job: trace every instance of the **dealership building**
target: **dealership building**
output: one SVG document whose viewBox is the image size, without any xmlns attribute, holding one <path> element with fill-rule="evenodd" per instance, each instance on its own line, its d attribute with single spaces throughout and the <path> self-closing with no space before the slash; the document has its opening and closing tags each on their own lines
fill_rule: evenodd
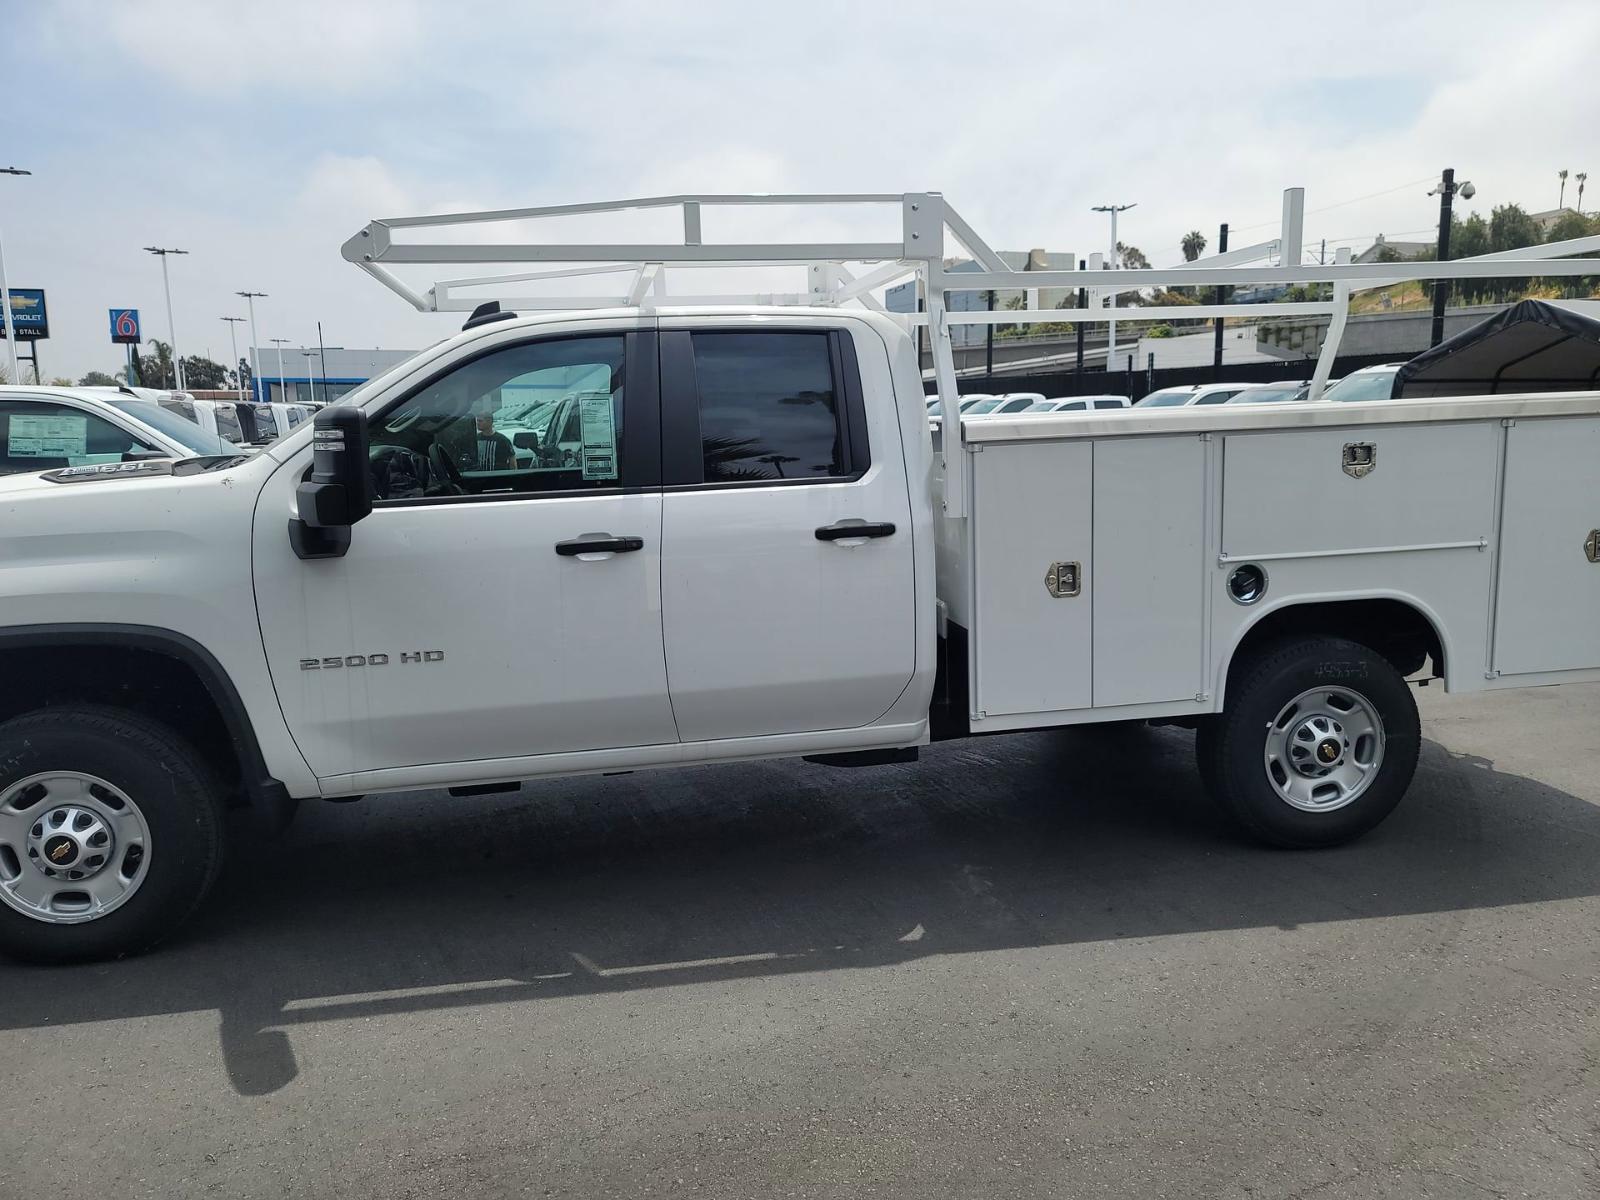
<svg viewBox="0 0 1600 1200">
<path fill-rule="evenodd" d="M 414 355 L 417 351 L 284 345 L 252 349 L 251 360 L 255 365 L 255 396 L 258 401 L 323 402 L 337 399 L 359 385 Z"/>
</svg>

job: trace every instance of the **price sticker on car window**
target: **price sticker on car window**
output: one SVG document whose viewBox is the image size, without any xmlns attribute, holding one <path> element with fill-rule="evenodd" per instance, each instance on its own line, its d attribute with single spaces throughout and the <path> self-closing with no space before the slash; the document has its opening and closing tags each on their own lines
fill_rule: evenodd
<svg viewBox="0 0 1600 1200">
<path fill-rule="evenodd" d="M 618 478 L 618 460 L 612 398 L 609 393 L 586 393 L 579 396 L 581 435 L 580 457 L 582 478 L 586 480 L 606 480 Z"/>
<path fill-rule="evenodd" d="M 45 415 L 12 413 L 9 420 L 9 456 L 16 458 L 80 458 L 86 455 L 88 419 L 83 415 L 66 413 Z"/>
</svg>

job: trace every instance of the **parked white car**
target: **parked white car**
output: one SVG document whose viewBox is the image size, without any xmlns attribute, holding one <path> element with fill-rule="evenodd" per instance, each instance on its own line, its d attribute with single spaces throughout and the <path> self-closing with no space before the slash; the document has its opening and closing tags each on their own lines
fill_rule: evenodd
<svg viewBox="0 0 1600 1200">
<path fill-rule="evenodd" d="M 1395 376 L 1404 363 L 1390 363 L 1361 369 L 1353 372 L 1325 390 L 1322 399 L 1328 401 L 1348 402 L 1392 399 Z"/>
<path fill-rule="evenodd" d="M 119 395 L 116 389 L 0 386 L 0 475 L 156 459 L 180 459 L 208 455 L 237 454 L 237 448 L 218 441 L 165 412 L 157 404 L 134 395 Z"/>
<path fill-rule="evenodd" d="M 998 416 L 1017 413 L 1027 410 L 1034 404 L 1045 401 L 1043 393 L 1005 393 L 981 401 L 968 408 L 963 404 L 963 415 L 970 417 L 983 417 Z"/>
<path fill-rule="evenodd" d="M 1124 409 L 1130 407 L 1129 397 L 1124 396 L 1105 394 L 1041 399 L 1022 411 L 1029 413 L 1061 413 Z"/>
<path fill-rule="evenodd" d="M 1181 385 L 1159 389 L 1148 394 L 1134 404 L 1141 409 L 1198 405 L 1208 405 L 1225 403 L 1241 392 L 1260 385 L 1241 383 L 1214 383 L 1199 385 Z"/>
</svg>

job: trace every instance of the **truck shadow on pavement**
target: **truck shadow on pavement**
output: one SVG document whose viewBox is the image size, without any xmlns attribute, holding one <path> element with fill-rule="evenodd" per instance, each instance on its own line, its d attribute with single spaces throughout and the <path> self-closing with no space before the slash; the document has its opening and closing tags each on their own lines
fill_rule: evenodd
<svg viewBox="0 0 1600 1200">
<path fill-rule="evenodd" d="M 267 1095 L 297 1078 L 293 1031 L 310 1023 L 822 970 L 876 968 L 932 955 L 1452 911 L 1600 894 L 1600 806 L 1427 742 L 1412 793 L 1390 821 L 1359 844 L 1326 852 L 1284 853 L 1240 844 L 1209 810 L 1193 769 L 1192 737 L 1177 730 L 1034 733 L 939 745 L 915 765 L 849 771 L 777 762 L 526 785 L 521 795 L 456 799 L 439 792 L 375 797 L 356 805 L 308 804 L 282 841 L 241 846 L 205 916 L 162 951 L 120 963 L 51 970 L 0 964 L 0 1029 L 15 1029 L 209 1010 L 220 1012 L 221 1061 L 239 1094 Z M 518 1003 L 504 1010 L 538 1039 L 537 1004 Z"/>
</svg>

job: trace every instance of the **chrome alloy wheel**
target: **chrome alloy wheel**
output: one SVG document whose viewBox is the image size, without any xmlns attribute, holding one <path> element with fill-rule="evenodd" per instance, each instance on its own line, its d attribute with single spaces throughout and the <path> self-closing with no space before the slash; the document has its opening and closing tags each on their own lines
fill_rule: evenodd
<svg viewBox="0 0 1600 1200">
<path fill-rule="evenodd" d="M 1282 800 L 1299 810 L 1324 813 L 1342 808 L 1357 800 L 1377 776 L 1383 760 L 1385 737 L 1382 721 L 1375 706 L 1357 691 L 1341 686 L 1327 686 L 1305 691 L 1285 705 L 1266 731 L 1264 762 L 1267 777 Z"/>
<path fill-rule="evenodd" d="M 136 893 L 147 874 L 151 839 L 147 823 L 136 804 L 122 791 L 98 777 L 74 771 L 50 771 L 24 778 L 0 792 L 0 901 L 29 918 L 52 924 L 77 924 L 101 918 L 123 905 Z"/>
</svg>

